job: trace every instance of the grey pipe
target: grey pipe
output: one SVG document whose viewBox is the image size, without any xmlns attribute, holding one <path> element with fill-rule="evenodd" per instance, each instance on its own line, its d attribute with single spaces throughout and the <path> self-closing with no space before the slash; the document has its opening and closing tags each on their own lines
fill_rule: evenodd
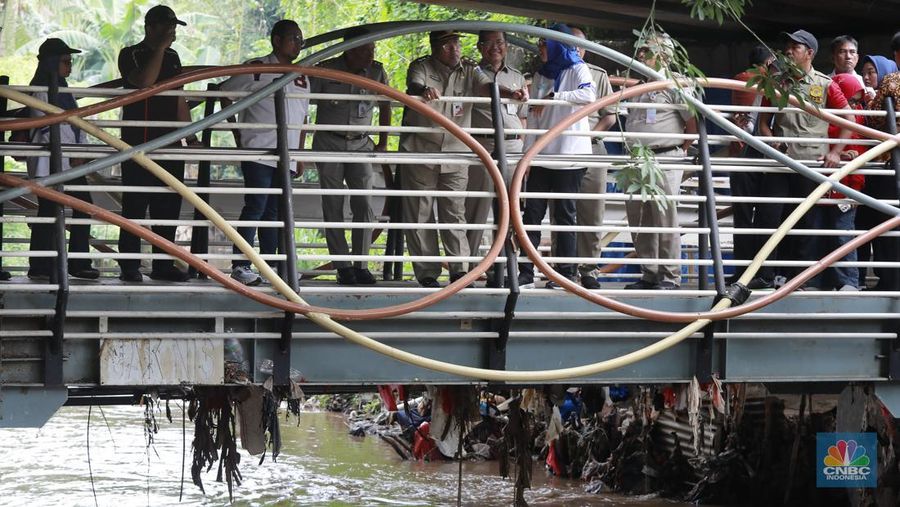
<svg viewBox="0 0 900 507">
<path fill-rule="evenodd" d="M 511 32 L 552 39 L 585 49 L 632 69 L 654 80 L 666 80 L 665 76 L 628 56 L 600 44 L 560 32 L 529 25 L 482 21 L 447 21 L 443 22 L 417 22 L 395 26 L 340 42 L 304 58 L 298 64 L 304 66 L 311 66 L 353 48 L 383 39 L 420 32 L 436 30 L 461 30 L 471 32 L 486 30 Z M 144 144 L 57 175 L 52 175 L 35 181 L 46 186 L 59 184 L 74 178 L 95 172 L 125 160 L 138 151 L 148 152 L 176 141 L 231 116 L 274 92 L 296 77 L 295 72 L 279 78 L 265 87 L 211 116 Z M 739 138 L 764 155 L 819 183 L 829 182 L 834 189 L 859 202 L 890 216 L 900 216 L 900 209 L 880 202 L 875 199 L 838 182 L 832 182 L 826 177 L 799 163 L 749 134 L 694 97 L 685 94 L 685 100 L 727 132 Z M 25 194 L 27 190 L 21 187 L 0 192 L 0 203 Z"/>
</svg>

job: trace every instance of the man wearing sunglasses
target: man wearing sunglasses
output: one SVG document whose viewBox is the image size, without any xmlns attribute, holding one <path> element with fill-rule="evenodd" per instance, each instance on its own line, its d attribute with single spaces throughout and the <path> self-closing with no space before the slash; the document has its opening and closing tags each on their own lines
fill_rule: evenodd
<svg viewBox="0 0 900 507">
<path fill-rule="evenodd" d="M 280 20 L 273 26 L 270 37 L 273 52 L 263 57 L 249 60 L 244 64 L 293 64 L 304 45 L 303 34 L 294 20 Z M 278 160 L 241 161 L 241 169 L 247 189 L 270 188 L 282 188 L 278 168 Z M 239 220 L 244 221 L 278 221 L 280 195 L 247 193 L 244 197 L 245 201 Z M 264 87 L 281 77 L 283 73 L 238 74 L 221 83 L 219 90 L 233 92 L 252 92 Z M 236 143 L 240 148 L 274 150 L 278 147 L 276 129 L 242 129 L 235 132 Z M 239 123 L 276 123 L 274 94 L 239 112 Z M 285 100 L 285 118 L 289 126 L 302 125 L 305 121 L 309 103 L 308 99 L 289 97 Z M 251 270 L 249 259 L 242 258 L 232 261 L 232 278 L 248 285 L 259 285 L 262 281 L 261 277 Z M 260 254 L 275 254 L 278 247 L 279 228 L 263 227 L 258 230 Z M 285 87 L 286 94 L 309 93 L 309 87 L 305 76 L 300 76 Z M 289 128 L 287 136 L 290 149 L 302 149 L 304 140 L 301 131 L 296 128 Z M 237 229 L 245 240 L 252 245 L 257 234 L 257 227 L 245 226 Z M 297 167 L 290 170 L 295 175 L 302 173 L 299 161 Z M 231 102 L 223 98 L 223 108 Z M 235 246 L 233 252 L 240 255 L 240 250 Z"/>
</svg>

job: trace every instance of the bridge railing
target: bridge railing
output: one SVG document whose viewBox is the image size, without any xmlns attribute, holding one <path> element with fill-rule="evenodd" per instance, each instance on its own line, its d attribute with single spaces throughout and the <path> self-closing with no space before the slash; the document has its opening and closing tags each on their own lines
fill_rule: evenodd
<svg viewBox="0 0 900 507">
<path fill-rule="evenodd" d="M 709 227 L 698 227 L 698 217 L 688 221 L 689 214 L 698 212 L 707 198 L 698 191 L 702 165 L 693 157 L 676 158 L 658 157 L 662 171 L 683 171 L 692 175 L 685 181 L 683 194 L 665 196 L 685 211 L 679 227 L 631 227 L 616 212 L 622 203 L 634 200 L 634 196 L 615 191 L 591 194 L 521 193 L 525 197 L 603 201 L 612 212 L 602 225 L 557 226 L 546 221 L 540 225 L 525 226 L 526 230 L 553 232 L 601 233 L 616 239 L 617 244 L 628 243 L 626 235 L 635 232 L 680 233 L 687 236 L 685 243 L 688 258 L 674 259 L 599 258 L 587 257 L 563 258 L 548 256 L 547 262 L 568 262 L 625 265 L 677 264 L 684 268 L 688 279 L 696 278 L 697 268 L 711 265 L 713 261 L 695 256 L 696 234 L 709 234 Z M 774 173 L 791 171 L 769 160 L 717 156 L 714 151 L 737 139 L 727 135 L 707 135 L 711 169 L 715 175 L 713 182 L 724 195 L 717 196 L 718 203 L 727 206 L 733 203 L 767 203 L 793 205 L 802 201 L 802 197 L 728 196 L 725 178 L 732 173 Z M 471 153 L 342 153 L 289 150 L 291 162 L 356 162 L 361 158 L 373 164 L 400 166 L 425 163 L 479 165 Z M 275 160 L 279 155 L 267 150 L 245 150 L 211 145 L 203 148 L 159 149 L 153 152 L 156 159 L 176 159 L 203 164 L 236 164 L 244 160 Z M 299 215 L 296 227 L 303 230 L 344 229 L 379 229 L 494 230 L 493 224 L 451 224 L 387 223 L 383 214 L 373 222 L 322 222 L 317 217 Z M 374 262 L 418 261 L 473 262 L 482 258 L 476 253 L 466 256 L 354 255 L 335 257 L 324 252 L 323 242 L 301 242 L 301 246 L 319 251 L 298 254 L 300 262 L 325 264 L 335 260 Z M 382 187 L 369 190 L 328 190 L 316 188 L 293 188 L 294 197 L 304 199 L 326 195 L 362 195 L 380 198 L 398 198 L 420 195 L 460 198 L 495 198 L 493 191 L 464 192 L 399 190 Z M 621 156 L 539 156 L 533 164 L 551 168 L 573 165 L 614 171 L 628 158 Z M 287 126 L 313 133 L 323 131 L 381 133 L 396 136 L 406 133 L 440 132 L 439 128 L 396 126 L 343 126 L 310 124 Z M 193 250 L 205 259 L 223 261 L 235 260 L 243 256 L 226 253 L 205 253 L 198 242 L 208 221 L 197 217 L 170 221 L 138 220 L 141 225 L 170 225 L 199 228 L 192 236 Z M 197 192 L 212 196 L 241 196 L 246 193 L 280 194 L 279 189 L 248 189 L 231 185 L 226 181 L 205 184 L 205 171 L 201 170 L 195 183 Z M 697 141 L 698 134 L 657 134 L 591 131 L 587 135 L 611 142 L 639 143 L 649 138 L 667 138 Z M 168 188 L 95 185 L 64 185 L 65 190 L 115 193 L 134 192 L 173 192 Z M 65 157 L 88 159 L 102 158 L 112 152 L 111 148 L 93 144 L 62 146 L 61 151 Z M 50 156 L 48 147 L 27 143 L 1 144 L 3 156 Z M 165 254 L 125 254 L 95 251 L 88 253 L 71 253 L 70 258 L 109 259 L 139 258 L 143 260 L 169 257 Z M 798 229 L 790 232 L 789 236 L 831 237 L 860 235 L 866 230 Z M 115 120 L 95 120 L 95 124 L 111 130 L 136 124 L 165 127 L 183 127 L 187 122 L 142 122 Z M 774 229 L 736 229 L 724 221 L 720 228 L 727 257 L 730 236 L 770 234 Z M 4 250 L 2 254 L 9 269 L 9 260 L 56 256 L 54 251 Z M 207 130 L 225 132 L 237 129 L 274 129 L 277 125 L 220 122 Z M 82 96 L 107 97 L 121 94 L 127 90 L 71 88 L 62 90 Z M 762 139 L 770 142 L 831 144 L 845 142 L 835 139 L 771 137 Z M 899 261 L 857 261 L 838 264 L 861 268 L 900 268 Z M 40 218 L 17 212 L 0 221 L 33 224 L 54 222 L 54 218 Z M 782 259 L 765 261 L 765 267 L 803 267 L 812 265 L 814 260 Z M 163 93 L 207 100 L 223 97 L 225 92 L 164 91 Z M 729 106 L 711 106 L 724 112 L 776 112 L 777 108 Z M 894 173 L 880 164 L 871 164 L 857 173 L 867 176 L 888 176 Z M 291 98 L 315 98 L 327 100 L 358 100 L 356 95 L 299 95 Z M 232 225 L 282 228 L 281 222 L 245 222 L 231 220 Z M 508 129 L 505 134 L 517 136 L 540 135 L 545 131 L 534 129 Z M 749 264 L 749 259 L 726 259 L 722 262 L 728 270 Z M 69 225 L 102 225 L 92 219 L 67 219 Z M 835 206 L 849 203 L 846 199 L 822 199 L 819 204 Z M 491 100 L 483 97 L 453 98 L 447 100 L 481 103 Z M 635 274 L 607 273 L 604 277 L 612 279 L 634 278 Z M 492 129 L 465 128 L 466 133 L 481 135 L 491 133 Z M 653 107 L 664 108 L 668 105 L 627 103 L 628 108 Z M 628 245 L 607 247 L 606 252 L 627 253 Z M 301 268 L 301 274 L 310 277 L 327 271 Z M 561 105 L 562 101 L 531 100 L 534 105 Z M 875 145 L 877 140 L 852 140 L 856 145 Z M 5 238 L 7 244 L 29 240 L 27 235 L 19 238 Z M 11 87 L 21 91 L 36 92 L 41 87 Z M 517 164 L 520 154 L 508 153 L 510 164 Z M 222 210 L 233 216 L 240 210 L 233 206 Z M 270 255 L 266 260 L 283 261 L 285 255 Z M 877 111 L 859 111 L 863 115 L 874 116 L 885 113 Z M 898 205 L 897 199 L 881 199 L 885 204 Z M 820 173 L 828 175 L 836 170 L 819 168 Z M 821 164 L 816 161 L 803 161 L 813 168 Z M 573 131 L 563 135 L 586 135 Z M 549 245 L 543 245 L 542 252 L 549 252 Z M 796 111 L 790 107 L 778 113 Z M 687 106 L 671 105 L 674 110 Z M 221 241 L 212 245 L 226 247 Z"/>
</svg>

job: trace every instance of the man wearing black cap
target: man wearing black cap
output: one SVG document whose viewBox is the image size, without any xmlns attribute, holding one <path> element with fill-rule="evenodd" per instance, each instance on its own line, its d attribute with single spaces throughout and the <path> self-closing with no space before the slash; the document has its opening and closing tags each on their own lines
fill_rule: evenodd
<svg viewBox="0 0 900 507">
<path fill-rule="evenodd" d="M 136 45 L 124 48 L 119 54 L 118 65 L 125 89 L 138 89 L 148 87 L 179 75 L 183 69 L 178 54 L 170 46 L 176 39 L 176 25 L 187 26 L 168 6 L 159 5 L 148 10 L 145 16 L 145 38 Z M 132 219 L 144 219 L 148 209 L 151 220 L 173 220 L 179 217 L 182 198 L 176 193 L 123 192 L 122 216 Z M 184 98 L 171 96 L 155 96 L 123 107 L 123 120 L 154 121 L 190 121 L 189 109 Z M 127 186 L 163 186 L 162 182 L 134 161 L 122 162 L 122 183 Z M 169 127 L 122 127 L 121 138 L 129 144 L 140 145 L 176 129 Z M 175 267 L 173 259 L 154 259 L 150 277 L 157 280 L 186 281 L 189 275 Z M 140 259 L 120 259 L 121 280 L 139 283 L 144 277 L 139 270 Z M 140 238 L 121 230 L 119 241 L 119 253 L 139 253 L 141 246 Z M 179 160 L 157 161 L 166 170 L 181 181 L 184 176 L 184 160 Z M 171 241 L 175 239 L 176 226 L 152 226 L 153 231 Z M 189 145 L 199 144 L 193 135 L 188 141 Z M 154 246 L 153 253 L 164 253 Z M 173 147 L 182 146 L 179 141 Z"/>
<path fill-rule="evenodd" d="M 820 160 L 826 168 L 839 167 L 844 144 L 829 145 L 822 141 L 828 138 L 828 122 L 808 113 L 798 112 L 794 113 L 780 113 L 772 117 L 772 113 L 760 113 L 758 131 L 761 136 L 807 137 L 818 139 L 808 143 L 775 143 L 776 147 L 795 160 L 806 161 Z M 784 33 L 787 39 L 784 53 L 805 73 L 800 80 L 800 91 L 808 101 L 821 108 L 836 109 L 849 109 L 847 101 L 840 89 L 830 78 L 812 67 L 812 61 L 818 49 L 818 42 L 812 34 L 805 30 L 798 30 L 792 33 Z M 815 182 L 799 174 L 765 173 L 763 186 L 766 190 L 766 197 L 806 197 L 816 186 Z M 781 223 L 785 204 L 774 203 L 759 206 L 755 226 L 761 228 L 777 228 Z M 813 260 L 818 259 L 815 242 L 805 239 L 788 246 L 794 253 L 789 255 L 796 260 Z M 772 267 L 763 267 L 759 273 L 760 280 L 754 280 L 752 288 L 770 288 L 775 274 Z M 814 206 L 798 224 L 798 228 L 810 228 L 813 214 L 819 211 Z M 850 132 L 844 129 L 839 136 L 843 139 L 849 138 Z M 774 124 L 774 130 L 769 127 Z"/>
<path fill-rule="evenodd" d="M 468 97 L 487 94 L 492 79 L 473 62 L 461 58 L 461 47 L 458 33 L 454 31 L 432 31 L 429 36 L 432 54 L 412 61 L 407 72 L 407 94 L 420 96 L 441 114 L 463 128 L 471 127 L 472 103 L 447 101 L 432 102 L 444 96 Z M 415 164 L 404 166 L 400 172 L 400 179 L 403 190 L 417 190 L 466 191 L 468 181 L 468 165 Z M 465 197 L 409 196 L 402 199 L 403 221 L 410 223 L 434 223 L 434 205 L 436 200 L 439 223 L 465 224 Z M 433 133 L 412 133 L 401 136 L 401 149 L 408 152 L 470 152 L 469 148 L 449 132 Z M 406 236 L 411 255 L 439 256 L 437 232 L 432 229 L 406 230 Z M 442 229 L 440 233 L 446 256 L 469 256 L 469 246 L 465 230 Z M 441 272 L 441 264 L 436 262 L 413 262 L 416 278 L 423 287 L 440 287 L 437 278 Z M 435 127 L 434 123 L 411 109 L 405 109 L 403 122 L 404 126 Z M 449 262 L 450 279 L 452 283 L 465 274 L 465 262 Z M 527 96 L 524 90 L 512 90 L 502 87 L 501 96 L 522 100 Z"/>
</svg>

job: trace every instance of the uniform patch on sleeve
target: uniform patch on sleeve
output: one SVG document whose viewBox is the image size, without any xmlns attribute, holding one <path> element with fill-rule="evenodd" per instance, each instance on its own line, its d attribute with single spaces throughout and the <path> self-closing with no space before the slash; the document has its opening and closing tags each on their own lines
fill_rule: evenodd
<svg viewBox="0 0 900 507">
<path fill-rule="evenodd" d="M 581 83 L 578 87 L 578 89 L 589 88 L 593 86 L 593 84 L 592 82 L 589 82 L 585 83 Z"/>
</svg>

